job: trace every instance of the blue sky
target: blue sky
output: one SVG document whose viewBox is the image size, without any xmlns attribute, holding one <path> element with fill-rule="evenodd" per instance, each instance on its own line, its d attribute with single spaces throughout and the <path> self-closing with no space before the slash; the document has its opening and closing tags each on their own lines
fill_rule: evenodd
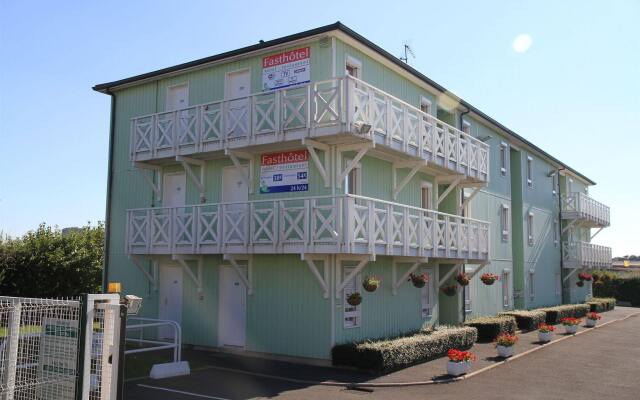
<svg viewBox="0 0 640 400">
<path fill-rule="evenodd" d="M 178 1 L 38 2 L 0 0 L 0 231 L 16 236 L 45 222 L 63 227 L 104 220 L 108 143 L 109 97 L 92 91 L 92 85 L 145 72 L 305 30 L 339 20 L 386 49 L 399 55 L 405 40 L 411 44 L 417 57 L 409 62 L 419 70 L 597 182 L 590 195 L 612 207 L 612 225 L 593 241 L 613 246 L 614 256 L 640 252 L 637 238 L 639 185 L 635 183 L 640 136 L 640 23 L 640 2 L 636 1 L 455 1 L 375 2 L 340 1 L 296 2 L 216 2 Z M 515 52 L 512 43 L 519 34 L 529 34 L 533 42 L 526 52 Z"/>
</svg>

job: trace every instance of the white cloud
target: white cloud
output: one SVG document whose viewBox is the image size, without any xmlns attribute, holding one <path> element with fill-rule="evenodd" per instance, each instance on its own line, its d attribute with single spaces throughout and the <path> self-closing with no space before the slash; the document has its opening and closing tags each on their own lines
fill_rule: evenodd
<svg viewBox="0 0 640 400">
<path fill-rule="evenodd" d="M 522 53 L 526 52 L 531 46 L 532 44 L 532 39 L 530 35 L 528 34 L 519 34 L 513 41 L 512 46 L 515 52 Z"/>
</svg>

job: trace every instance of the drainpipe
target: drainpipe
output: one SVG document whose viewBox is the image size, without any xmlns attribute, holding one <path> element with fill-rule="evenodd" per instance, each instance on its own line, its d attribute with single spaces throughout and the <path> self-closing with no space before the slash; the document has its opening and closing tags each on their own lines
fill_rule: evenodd
<svg viewBox="0 0 640 400">
<path fill-rule="evenodd" d="M 111 96 L 111 109 L 109 135 L 108 166 L 108 174 L 106 200 L 105 223 L 104 255 L 103 253 L 104 261 L 102 283 L 102 287 L 103 293 L 106 293 L 108 289 L 109 269 L 109 256 L 110 234 L 111 202 L 112 189 L 113 173 L 112 169 L 113 163 L 114 148 L 115 132 L 115 121 L 116 99 L 115 93 L 111 92 L 108 88 L 105 93 Z"/>
<path fill-rule="evenodd" d="M 566 299 L 563 280 L 564 276 L 564 260 L 562 240 L 562 217 L 561 213 L 562 207 L 561 191 L 560 176 L 560 171 L 566 169 L 563 167 L 556 169 L 557 178 L 556 180 L 557 182 L 558 208 L 558 227 L 559 231 L 558 234 L 560 251 L 561 285 L 561 299 L 563 304 L 565 304 L 567 299 Z"/>
<path fill-rule="evenodd" d="M 459 116 L 459 129 L 462 130 L 463 124 L 463 119 L 464 115 L 469 114 L 470 112 L 470 107 L 469 109 L 467 106 L 466 111 L 461 112 Z"/>
</svg>

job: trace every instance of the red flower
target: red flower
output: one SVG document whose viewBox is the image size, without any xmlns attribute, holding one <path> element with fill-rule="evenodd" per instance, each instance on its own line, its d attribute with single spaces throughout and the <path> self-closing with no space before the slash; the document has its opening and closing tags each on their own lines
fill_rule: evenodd
<svg viewBox="0 0 640 400">
<path fill-rule="evenodd" d="M 515 345 L 518 341 L 518 336 L 504 333 L 497 336 L 495 341 L 497 346 L 505 346 L 507 347 Z"/>
<path fill-rule="evenodd" d="M 589 312 L 586 317 L 587 319 L 592 320 L 598 320 L 602 318 L 601 315 L 595 312 Z"/>
<path fill-rule="evenodd" d="M 450 349 L 447 354 L 450 361 L 455 362 L 463 362 L 474 361 L 476 360 L 476 356 L 472 353 L 468 351 L 463 351 L 455 349 Z"/>
<path fill-rule="evenodd" d="M 560 319 L 560 323 L 561 323 L 566 326 L 571 326 L 578 325 L 581 323 L 581 319 L 577 318 L 568 317 Z"/>
<path fill-rule="evenodd" d="M 555 327 L 551 325 L 548 325 L 544 323 L 542 323 L 538 325 L 538 330 L 543 333 L 546 333 L 555 331 Z"/>
</svg>

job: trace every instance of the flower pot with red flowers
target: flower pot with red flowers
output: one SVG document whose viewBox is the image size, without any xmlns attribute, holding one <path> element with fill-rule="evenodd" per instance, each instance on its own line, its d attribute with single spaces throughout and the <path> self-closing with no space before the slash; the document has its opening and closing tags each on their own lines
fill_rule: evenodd
<svg viewBox="0 0 640 400">
<path fill-rule="evenodd" d="M 457 281 L 459 285 L 463 286 L 467 286 L 470 282 L 470 280 L 469 275 L 463 272 L 462 272 L 458 274 L 455 279 Z"/>
<path fill-rule="evenodd" d="M 497 336 L 495 341 L 495 345 L 499 356 L 503 358 L 507 358 L 512 356 L 514 352 L 514 347 L 518 340 L 518 336 L 504 333 Z"/>
<path fill-rule="evenodd" d="M 579 287 L 583 287 L 584 285 L 584 281 L 582 280 L 578 280 L 576 283 L 577 286 Z"/>
<path fill-rule="evenodd" d="M 538 337 L 540 342 L 548 342 L 552 340 L 553 332 L 555 331 L 555 327 L 554 326 L 543 323 L 542 323 L 538 325 Z"/>
<path fill-rule="evenodd" d="M 363 288 L 368 292 L 372 292 L 376 291 L 379 287 L 381 283 L 381 280 L 376 276 L 368 276 L 364 279 L 363 284 Z"/>
<path fill-rule="evenodd" d="M 468 351 L 463 351 L 455 349 L 450 349 L 447 354 L 449 359 L 447 366 L 447 374 L 454 376 L 459 376 L 468 373 L 471 367 L 471 362 L 476 360 L 476 358 L 474 354 Z"/>
<path fill-rule="evenodd" d="M 499 276 L 495 274 L 489 273 L 484 273 L 480 278 L 481 280 L 484 284 L 489 286 L 494 284 L 499 278 Z"/>
<path fill-rule="evenodd" d="M 441 288 L 442 292 L 446 295 L 450 297 L 452 297 L 456 295 L 457 291 L 457 287 L 454 283 L 453 285 L 448 285 Z"/>
<path fill-rule="evenodd" d="M 577 331 L 578 327 L 582 320 L 578 318 L 566 317 L 567 318 L 563 318 L 559 321 L 561 322 L 565 329 L 565 333 L 570 334 L 575 334 Z"/>
<path fill-rule="evenodd" d="M 425 273 L 421 274 L 415 274 L 411 273 L 409 279 L 416 288 L 420 288 L 424 287 L 429 280 L 429 276 Z"/>
<path fill-rule="evenodd" d="M 355 293 L 351 293 L 347 298 L 347 303 L 350 305 L 355 307 L 361 304 L 362 300 L 362 297 L 360 293 L 358 292 L 353 292 Z"/>
<path fill-rule="evenodd" d="M 579 280 L 582 281 L 591 281 L 593 280 L 593 276 L 591 274 L 587 273 L 579 273 L 578 276 Z"/>
<path fill-rule="evenodd" d="M 601 315 L 595 312 L 589 312 L 586 316 L 586 326 L 589 327 L 594 327 L 597 325 L 597 321 L 601 319 Z"/>
</svg>

